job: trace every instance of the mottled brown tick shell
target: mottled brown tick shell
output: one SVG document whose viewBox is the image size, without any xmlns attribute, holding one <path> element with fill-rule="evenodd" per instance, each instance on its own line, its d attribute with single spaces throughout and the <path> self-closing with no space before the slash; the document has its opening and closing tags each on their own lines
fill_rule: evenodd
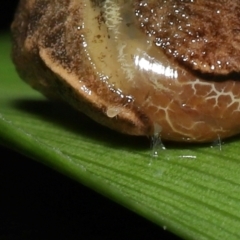
<svg viewBox="0 0 240 240">
<path fill-rule="evenodd" d="M 159 0 L 128 0 L 20 0 L 12 27 L 13 45 L 12 57 L 21 78 L 48 97 L 55 99 L 62 99 L 100 123 L 123 133 L 134 135 L 144 135 L 148 136 L 158 133 L 165 139 L 179 141 L 203 142 L 231 136 L 240 133 L 240 127 L 240 9 L 238 1 L 171 0 L 167 1 Z"/>
</svg>

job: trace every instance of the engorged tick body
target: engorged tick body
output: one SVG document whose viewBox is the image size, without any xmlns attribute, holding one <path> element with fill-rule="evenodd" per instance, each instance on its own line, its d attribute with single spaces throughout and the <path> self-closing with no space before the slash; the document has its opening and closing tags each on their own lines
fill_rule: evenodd
<svg viewBox="0 0 240 240">
<path fill-rule="evenodd" d="M 145 0 L 128 0 L 68 0 L 64 1 L 52 0 L 21 0 L 12 26 L 13 40 L 13 59 L 20 76 L 33 87 L 50 98 L 62 99 L 100 123 L 118 131 L 128 134 L 149 136 L 157 132 L 165 139 L 176 141 L 205 142 L 238 134 L 240 129 L 240 22 L 238 18 L 240 9 L 238 1 L 171 0 L 167 1 Z"/>
</svg>

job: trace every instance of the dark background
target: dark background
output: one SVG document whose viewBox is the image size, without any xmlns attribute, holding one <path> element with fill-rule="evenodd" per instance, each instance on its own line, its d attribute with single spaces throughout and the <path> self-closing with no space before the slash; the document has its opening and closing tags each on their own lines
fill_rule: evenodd
<svg viewBox="0 0 240 240">
<path fill-rule="evenodd" d="M 179 238 L 132 212 L 109 200 L 78 183 L 40 164 L 9 149 L 0 146 L 0 240 L 31 239 L 98 239 L 166 239 L 171 238 L 176 240 L 181 238 Z M 0 10 L 0 32 L 4 32 L 9 31 L 9 27 L 18 1 L 9 0 L 4 2 Z"/>
<path fill-rule="evenodd" d="M 18 0 L 9 0 L 2 2 L 0 10 L 0 29 L 3 30 L 3 29 L 5 30 L 9 29 L 9 27 L 13 18 L 14 14 L 14 12 L 18 3 Z"/>
</svg>

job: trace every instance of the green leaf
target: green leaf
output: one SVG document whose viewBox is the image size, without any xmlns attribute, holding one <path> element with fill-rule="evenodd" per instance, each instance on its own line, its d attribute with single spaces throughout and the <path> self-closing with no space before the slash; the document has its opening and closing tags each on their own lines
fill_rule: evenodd
<svg viewBox="0 0 240 240">
<path fill-rule="evenodd" d="M 200 145 L 166 144 L 167 150 L 159 150 L 159 157 L 151 157 L 152 152 L 148 139 L 124 136 L 101 126 L 71 108 L 61 103 L 53 103 L 49 101 L 21 81 L 15 71 L 10 59 L 10 37 L 2 34 L 0 38 L 0 52 L 1 56 L 0 77 L 0 143 L 31 157 L 84 184 L 165 228 L 186 239 L 240 239 L 239 229 L 240 221 L 240 159 L 239 154 L 240 139 L 236 138 L 226 141 L 225 144 L 218 142 L 212 144 Z"/>
</svg>

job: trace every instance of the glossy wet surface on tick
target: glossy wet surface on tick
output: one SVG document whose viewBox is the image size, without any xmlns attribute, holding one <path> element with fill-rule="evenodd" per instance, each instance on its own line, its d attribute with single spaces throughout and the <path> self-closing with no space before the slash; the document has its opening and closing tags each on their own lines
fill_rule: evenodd
<svg viewBox="0 0 240 240">
<path fill-rule="evenodd" d="M 38 80 L 32 80 L 33 76 L 26 76 L 24 67 L 20 66 L 19 70 L 29 83 L 47 95 L 56 94 L 97 121 L 114 129 L 125 133 L 137 135 L 152 135 L 157 132 L 164 139 L 180 141 L 212 141 L 219 138 L 224 138 L 239 133 L 240 129 L 240 102 L 238 58 L 238 27 L 237 16 L 240 11 L 236 1 L 213 1 L 205 2 L 200 0 L 182 1 L 127 1 L 123 0 L 87 1 L 70 0 L 63 4 L 56 1 L 46 1 L 36 0 L 31 5 L 29 1 L 21 1 L 20 9 L 32 13 L 32 17 L 25 19 L 26 23 L 34 23 L 34 27 L 26 30 L 26 39 L 16 49 L 23 44 L 31 58 L 40 58 L 51 73 L 46 74 L 40 65 L 33 71 Z M 21 57 L 15 49 L 15 62 L 18 67 Z M 32 50 L 39 49 L 39 56 Z M 16 19 L 13 33 L 18 24 Z M 19 18 L 24 17 L 19 11 Z M 209 19 L 210 14 L 215 17 Z M 36 14 L 39 19 L 36 23 Z M 48 22 L 47 32 L 45 26 Z"/>
</svg>

